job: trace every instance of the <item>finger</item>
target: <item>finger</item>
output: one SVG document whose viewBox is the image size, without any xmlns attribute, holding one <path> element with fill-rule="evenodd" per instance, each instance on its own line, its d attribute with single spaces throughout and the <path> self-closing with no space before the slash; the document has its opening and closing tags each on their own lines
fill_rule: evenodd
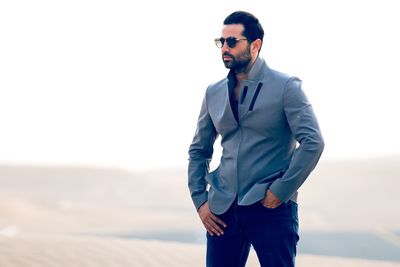
<svg viewBox="0 0 400 267">
<path fill-rule="evenodd" d="M 267 204 L 265 205 L 264 206 L 264 207 L 270 209 L 274 209 L 278 208 L 281 204 Z"/>
<path fill-rule="evenodd" d="M 203 220 L 203 224 L 206 229 L 209 233 L 209 234 L 213 236 L 215 234 L 219 235 L 221 234 L 219 230 L 216 228 L 218 227 L 213 220 L 209 217 Z M 222 233 L 223 235 L 223 232 Z"/>
<path fill-rule="evenodd" d="M 208 233 L 212 236 L 214 235 L 213 231 L 210 225 L 205 221 L 203 221 L 203 224 Z"/>
<path fill-rule="evenodd" d="M 214 236 L 214 234 L 211 230 L 207 229 L 207 226 L 206 228 L 207 232 L 212 236 Z"/>
<path fill-rule="evenodd" d="M 211 231 L 213 234 L 217 234 L 218 236 L 222 234 L 223 234 L 222 230 L 219 229 L 218 225 L 216 225 L 216 223 L 211 220 L 209 220 L 204 223 L 204 224 L 207 230 Z"/>
<path fill-rule="evenodd" d="M 210 219 L 208 222 L 208 224 L 211 230 L 218 235 L 221 235 L 225 233 L 223 231 L 217 223 Z"/>
<path fill-rule="evenodd" d="M 212 220 L 219 224 L 219 225 L 223 225 L 221 226 L 225 227 L 227 226 L 226 223 L 219 218 L 213 214 L 211 214 L 211 216 Z"/>
<path fill-rule="evenodd" d="M 213 227 L 208 223 L 206 222 L 205 221 L 204 226 L 209 234 L 212 236 L 214 236 L 215 232 L 214 234 L 214 230 Z"/>
<path fill-rule="evenodd" d="M 269 209 L 272 209 L 276 206 L 272 203 L 267 201 L 263 203 L 263 206 Z"/>
</svg>

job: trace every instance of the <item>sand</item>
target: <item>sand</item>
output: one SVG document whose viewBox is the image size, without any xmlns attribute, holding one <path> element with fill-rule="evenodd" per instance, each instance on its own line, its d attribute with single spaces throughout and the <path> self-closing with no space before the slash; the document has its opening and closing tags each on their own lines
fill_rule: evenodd
<svg viewBox="0 0 400 267">
<path fill-rule="evenodd" d="M 0 266 L 5 267 L 70 267 L 74 266 L 87 267 L 91 266 L 96 267 L 113 267 L 140 266 L 156 267 L 205 266 L 205 247 L 201 245 L 184 244 L 171 242 L 150 241 L 138 240 L 129 240 L 110 238 L 66 236 L 52 235 L 54 236 L 42 236 L 24 236 L 12 238 L 0 238 Z M 334 257 L 307 255 L 299 255 L 297 259 L 297 266 L 310 267 L 308 266 L 329 267 L 352 267 L 356 266 L 371 267 L 398 267 L 400 264 L 390 262 L 355 259 L 346 259 Z M 254 252 L 251 252 L 247 266 L 259 266 L 256 258 Z"/>
<path fill-rule="evenodd" d="M 204 266 L 205 261 L 204 231 L 191 203 L 186 186 L 185 170 L 163 170 L 148 172 L 136 172 L 93 167 L 39 166 L 0 166 L 0 267 L 7 267 L 94 266 L 98 267 L 135 266 Z M 370 231 L 395 248 L 400 248 L 398 231 L 400 227 L 400 213 L 396 203 L 400 203 L 400 198 L 397 190 L 400 158 L 388 158 L 365 162 L 322 162 L 321 166 L 304 185 L 300 193 L 300 223 L 302 231 Z M 297 258 L 297 266 L 318 267 L 362 266 L 371 267 L 400 266 L 400 261 L 371 260 L 367 257 L 351 258 L 340 256 L 325 256 L 300 253 Z M 257 259 L 252 250 L 247 266 L 258 266 Z"/>
</svg>

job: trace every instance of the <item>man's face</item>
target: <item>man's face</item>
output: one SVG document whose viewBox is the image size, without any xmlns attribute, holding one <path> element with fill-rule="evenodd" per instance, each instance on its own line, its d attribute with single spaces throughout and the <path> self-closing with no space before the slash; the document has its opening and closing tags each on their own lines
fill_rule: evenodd
<svg viewBox="0 0 400 267">
<path fill-rule="evenodd" d="M 245 70 L 251 61 L 250 45 L 247 40 L 239 40 L 233 48 L 229 47 L 226 41 L 225 42 L 221 49 L 222 59 L 224 64 L 226 68 L 234 70 L 238 72 L 241 72 Z M 246 39 L 242 34 L 244 30 L 244 26 L 241 24 L 231 24 L 229 25 L 224 25 L 223 28 L 221 37 L 225 39 L 229 37 L 240 39 Z"/>
</svg>

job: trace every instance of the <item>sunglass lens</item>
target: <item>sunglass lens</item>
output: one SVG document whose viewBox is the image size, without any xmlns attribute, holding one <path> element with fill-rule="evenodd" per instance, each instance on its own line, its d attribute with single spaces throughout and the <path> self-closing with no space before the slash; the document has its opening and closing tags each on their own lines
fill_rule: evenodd
<svg viewBox="0 0 400 267">
<path fill-rule="evenodd" d="M 236 38 L 234 38 L 230 37 L 226 39 L 227 44 L 230 48 L 234 48 L 236 46 L 237 42 Z"/>
<path fill-rule="evenodd" d="M 216 45 L 218 48 L 222 48 L 225 40 L 222 38 L 217 38 L 214 40 Z"/>
</svg>

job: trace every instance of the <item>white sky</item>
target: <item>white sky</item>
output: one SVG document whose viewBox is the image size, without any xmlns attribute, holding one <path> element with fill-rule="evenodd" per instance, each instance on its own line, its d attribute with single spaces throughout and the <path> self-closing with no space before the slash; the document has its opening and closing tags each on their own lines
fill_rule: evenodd
<svg viewBox="0 0 400 267">
<path fill-rule="evenodd" d="M 195 1 L 91 1 L 87 0 L 67 1 L 13 1 L 0 1 L 0 164 L 74 164 L 143 169 L 161 167 L 184 167 L 187 163 L 187 150 L 193 136 L 201 101 L 207 85 L 224 77 L 228 71 L 223 67 L 219 52 L 212 40 L 220 35 L 223 20 L 230 13 L 239 9 L 249 11 L 259 18 L 265 30 L 265 39 L 261 54 L 272 68 L 297 76 L 303 80 L 303 88 L 313 104 L 326 141 L 323 159 L 370 157 L 400 153 L 398 117 L 400 113 L 398 76 L 400 57 L 399 17 L 396 1 Z"/>
</svg>

